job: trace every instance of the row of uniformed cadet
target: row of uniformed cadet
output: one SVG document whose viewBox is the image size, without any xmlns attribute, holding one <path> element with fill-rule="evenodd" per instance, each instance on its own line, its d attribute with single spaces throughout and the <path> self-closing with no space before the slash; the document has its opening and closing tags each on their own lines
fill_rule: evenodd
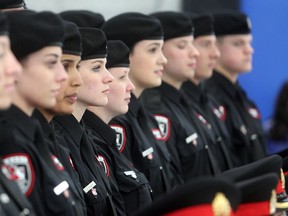
<svg viewBox="0 0 288 216">
<path fill-rule="evenodd" d="M 28 10 L 1 13 L 1 38 L 3 42 L 2 69 L 0 73 L 1 93 L 1 123 L 0 152 L 3 164 L 0 176 L 0 186 L 4 188 L 0 198 L 3 215 L 136 215 L 233 215 L 267 215 L 275 211 L 277 193 L 279 209 L 286 209 L 286 194 L 280 178 L 281 158 L 276 156 L 266 157 L 262 148 L 258 111 L 246 98 L 241 89 L 241 102 L 233 108 L 233 98 L 229 106 L 217 98 L 221 94 L 211 90 L 217 96 L 211 97 L 202 90 L 202 81 L 209 78 L 216 63 L 219 76 L 238 91 L 237 77 L 236 73 L 243 70 L 236 62 L 241 56 L 241 50 L 232 62 L 230 53 L 242 48 L 247 57 L 240 60 L 251 66 L 251 30 L 244 15 L 224 14 L 215 15 L 215 26 L 211 16 L 198 16 L 176 12 L 162 12 L 146 15 L 139 13 L 126 13 L 118 15 L 105 22 L 101 15 L 88 11 L 69 11 L 57 15 L 51 12 L 37 12 Z M 7 20 L 10 26 L 9 34 L 15 59 L 9 48 Z M 230 24 L 217 30 L 217 24 L 223 27 L 223 20 L 232 20 Z M 16 0 L 14 7 L 22 6 L 22 1 Z M 221 36 L 217 48 L 215 33 Z M 249 142 L 239 141 L 245 135 Z M 219 48 L 223 56 L 221 62 Z M 19 188 L 12 184 L 15 180 Z M 222 52 L 228 55 L 225 60 Z M 238 155 L 239 148 L 243 154 Z M 239 119 L 243 122 L 238 126 Z M 244 71 L 250 70 L 245 66 Z M 20 191 L 27 197 L 21 196 Z"/>
</svg>

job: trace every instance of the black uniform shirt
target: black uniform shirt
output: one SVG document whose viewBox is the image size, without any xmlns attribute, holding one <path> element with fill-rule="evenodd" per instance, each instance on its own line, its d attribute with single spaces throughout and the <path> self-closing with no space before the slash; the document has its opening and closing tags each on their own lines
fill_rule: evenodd
<svg viewBox="0 0 288 216">
<path fill-rule="evenodd" d="M 129 106 L 129 111 L 124 115 L 115 118 L 110 122 L 110 126 L 116 131 L 117 135 L 117 144 L 119 151 L 127 157 L 140 172 L 144 173 L 147 178 L 148 179 L 153 190 L 154 197 L 156 198 L 166 193 L 171 187 L 167 175 L 164 170 L 159 156 L 156 148 L 153 142 L 149 139 L 149 135 L 154 136 L 148 128 L 147 124 L 147 120 L 145 119 L 145 115 L 143 115 L 143 108 L 137 98 L 132 93 L 131 100 Z"/>
<path fill-rule="evenodd" d="M 13 106 L 7 111 L 1 113 L 1 117 L 9 122 L 6 129 L 9 133 L 10 137 L 5 140 L 11 143 L 1 143 L 0 147 L 0 151 L 4 164 L 8 165 L 13 171 L 15 175 L 12 177 L 17 183 L 21 190 L 26 196 L 33 206 L 37 215 L 49 215 L 54 216 L 59 215 L 75 215 L 73 203 L 69 190 L 67 190 L 68 183 L 66 183 L 58 176 L 61 175 L 61 171 L 56 169 L 56 167 L 53 163 L 47 146 L 46 146 L 41 133 L 41 129 L 38 121 L 31 118 L 15 106 Z M 58 192 L 57 188 L 62 188 Z"/>
<path fill-rule="evenodd" d="M 162 132 L 163 138 L 167 142 L 167 147 L 175 161 L 178 161 L 179 167 L 182 167 L 183 178 L 186 180 L 199 176 L 216 174 L 220 171 L 215 158 L 211 157 L 211 152 L 207 144 L 200 136 L 197 131 L 196 124 L 193 120 L 185 107 L 185 102 L 179 91 L 163 81 L 161 86 L 153 89 L 145 90 L 141 97 L 144 106 L 152 113 L 153 113 L 157 121 Z"/>
<path fill-rule="evenodd" d="M 85 196 L 88 215 L 122 215 L 124 210 L 116 207 L 121 212 L 116 212 L 114 203 L 112 200 L 112 194 L 110 185 L 108 180 L 105 175 L 104 171 L 105 170 L 96 163 L 91 144 L 89 141 L 85 130 L 75 118 L 73 115 L 69 115 L 65 116 L 58 116 L 53 119 L 53 122 L 55 127 L 56 133 L 59 133 L 59 137 L 63 136 L 64 140 L 59 140 L 59 144 L 63 145 L 71 150 L 71 158 L 75 167 L 75 169 L 79 174 L 80 179 L 84 192 L 84 197 Z"/>
<path fill-rule="evenodd" d="M 256 106 L 246 96 L 238 84 L 235 85 L 222 75 L 216 71 L 214 71 L 213 76 L 205 82 L 205 89 L 216 98 L 221 106 L 222 115 L 232 140 L 232 157 L 236 165 L 242 165 L 265 157 L 266 153 L 262 127 L 261 124 L 261 116 Z"/>
<path fill-rule="evenodd" d="M 60 170 L 65 169 L 63 173 L 63 178 L 68 181 L 69 185 L 74 197 L 76 210 L 77 211 L 79 215 L 87 215 L 85 201 L 81 184 L 79 180 L 79 176 L 77 175 L 75 179 L 75 170 L 72 168 L 71 163 L 69 160 L 69 153 L 70 153 L 67 148 L 65 148 L 57 143 L 53 124 L 49 124 L 43 115 L 38 110 L 34 110 L 33 117 L 39 120 L 40 123 L 42 128 L 45 142 L 48 144 L 50 151 L 52 154 L 53 160 Z M 70 174 L 72 170 L 73 170 L 73 174 L 71 176 Z M 70 170 L 70 172 L 68 175 L 68 170 Z"/>
<path fill-rule="evenodd" d="M 194 110 L 197 118 L 202 122 L 202 129 L 204 126 L 204 132 L 212 144 L 212 149 L 216 156 L 222 171 L 224 171 L 233 168 L 233 165 L 230 152 L 230 141 L 230 137 L 223 121 L 222 121 L 214 114 L 215 108 L 209 96 L 206 94 L 204 92 L 201 85 L 196 85 L 190 81 L 185 81 L 181 87 L 181 90 L 185 96 L 189 105 L 189 109 Z"/>
<path fill-rule="evenodd" d="M 105 172 L 109 179 L 113 175 L 117 182 L 120 191 L 123 197 L 125 202 L 125 206 L 127 215 L 130 215 L 151 202 L 151 190 L 150 185 L 144 174 L 138 171 L 127 158 L 118 151 L 116 143 L 116 135 L 115 131 L 111 128 L 96 115 L 93 113 L 87 110 L 83 116 L 83 120 L 88 129 L 93 140 L 93 144 L 94 149 L 98 152 L 98 160 L 102 163 L 105 168 Z"/>
</svg>

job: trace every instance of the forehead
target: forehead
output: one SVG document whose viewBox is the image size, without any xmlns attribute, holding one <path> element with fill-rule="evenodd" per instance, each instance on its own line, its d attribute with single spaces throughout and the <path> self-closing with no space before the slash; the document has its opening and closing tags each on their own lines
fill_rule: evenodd
<svg viewBox="0 0 288 216">
<path fill-rule="evenodd" d="M 195 44 L 203 42 L 216 42 L 216 36 L 214 35 L 207 35 L 203 36 L 200 36 L 196 38 L 195 38 L 193 43 Z"/>
<path fill-rule="evenodd" d="M 230 35 L 224 36 L 222 38 L 223 41 L 233 41 L 238 40 L 247 41 L 251 41 L 253 38 L 254 37 L 250 34 L 238 34 L 234 35 Z M 220 39 L 221 41 L 221 38 Z"/>
<path fill-rule="evenodd" d="M 158 40 L 142 40 L 136 43 L 134 47 L 134 48 L 141 47 L 146 47 L 155 45 L 160 46 L 165 42 L 161 39 L 160 40 L 156 39 Z"/>
</svg>

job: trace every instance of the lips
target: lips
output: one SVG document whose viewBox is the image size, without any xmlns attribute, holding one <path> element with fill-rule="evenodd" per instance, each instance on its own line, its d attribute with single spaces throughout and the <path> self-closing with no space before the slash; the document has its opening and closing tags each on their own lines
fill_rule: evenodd
<svg viewBox="0 0 288 216">
<path fill-rule="evenodd" d="M 76 102 L 78 97 L 77 98 L 77 93 L 72 93 L 74 94 L 67 95 L 66 97 L 71 103 L 75 103 Z"/>
<path fill-rule="evenodd" d="M 109 94 L 110 90 L 109 88 L 103 91 L 102 92 L 102 93 L 107 94 Z"/>
</svg>

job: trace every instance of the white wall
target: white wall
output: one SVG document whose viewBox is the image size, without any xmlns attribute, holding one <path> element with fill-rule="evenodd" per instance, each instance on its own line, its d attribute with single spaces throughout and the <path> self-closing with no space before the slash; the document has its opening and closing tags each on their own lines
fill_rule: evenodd
<svg viewBox="0 0 288 216">
<path fill-rule="evenodd" d="M 28 8 L 39 11 L 44 10 L 49 10 L 55 12 L 60 12 L 65 10 L 80 9 L 84 9 L 89 10 L 100 13 L 107 19 L 113 16 L 123 12 L 133 11 L 136 12 L 149 13 L 157 11 L 166 10 L 170 10 L 179 11 L 181 8 L 181 0 L 25 0 L 26 4 L 27 4 Z"/>
</svg>

